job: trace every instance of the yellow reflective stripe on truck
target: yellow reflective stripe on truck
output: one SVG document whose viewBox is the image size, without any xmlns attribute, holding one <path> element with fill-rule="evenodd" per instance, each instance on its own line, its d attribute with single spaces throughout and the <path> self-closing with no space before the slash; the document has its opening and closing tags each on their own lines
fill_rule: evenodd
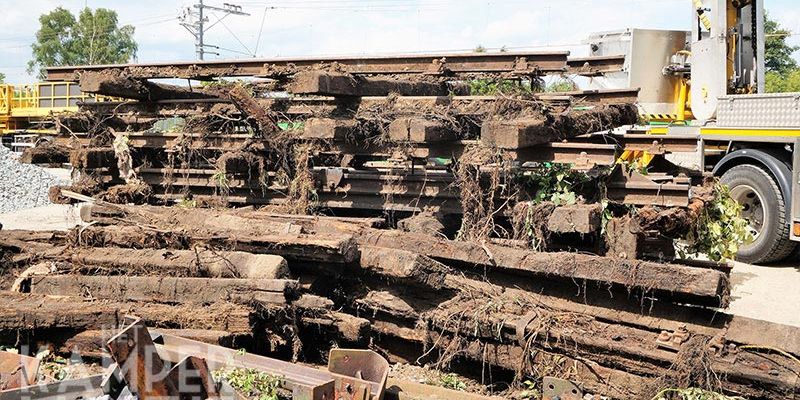
<svg viewBox="0 0 800 400">
<path fill-rule="evenodd" d="M 739 128 L 724 128 L 706 127 L 701 129 L 701 135 L 706 136 L 735 136 L 758 137 L 800 137 L 800 129 L 785 129 L 779 128 L 771 129 L 759 128 L 755 129 Z"/>
</svg>

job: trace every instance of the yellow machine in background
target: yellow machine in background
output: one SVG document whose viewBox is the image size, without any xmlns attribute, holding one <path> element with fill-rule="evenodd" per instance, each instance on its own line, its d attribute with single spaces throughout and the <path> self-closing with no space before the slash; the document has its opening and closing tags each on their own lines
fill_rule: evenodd
<svg viewBox="0 0 800 400">
<path fill-rule="evenodd" d="M 71 82 L 47 82 L 27 85 L 16 85 L 0 84 L 0 136 L 4 143 L 16 150 L 26 147 L 34 146 L 38 140 L 44 136 L 52 135 L 56 133 L 55 121 L 52 117 L 59 114 L 77 112 L 79 102 L 108 101 L 105 97 L 82 93 L 77 83 Z"/>
</svg>

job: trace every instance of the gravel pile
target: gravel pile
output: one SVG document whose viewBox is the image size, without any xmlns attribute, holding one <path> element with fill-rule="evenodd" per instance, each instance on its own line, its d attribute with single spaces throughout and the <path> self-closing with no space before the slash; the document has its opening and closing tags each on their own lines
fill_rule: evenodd
<svg viewBox="0 0 800 400">
<path fill-rule="evenodd" d="M 0 145 L 0 214 L 34 207 L 49 204 L 48 193 L 50 187 L 56 185 L 65 185 L 70 183 L 57 178 L 36 165 L 18 163 L 17 157 L 12 151 L 4 146 Z"/>
</svg>

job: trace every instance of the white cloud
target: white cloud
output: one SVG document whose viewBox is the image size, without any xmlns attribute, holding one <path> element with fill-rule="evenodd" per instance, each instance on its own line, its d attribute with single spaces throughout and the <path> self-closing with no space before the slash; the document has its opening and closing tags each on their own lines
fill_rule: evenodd
<svg viewBox="0 0 800 400">
<path fill-rule="evenodd" d="M 470 49 L 480 44 L 486 47 L 530 47 L 579 43 L 592 32 L 638 27 L 660 29 L 689 29 L 691 6 L 690 0 L 414 0 L 400 2 L 389 0 L 288 0 L 243 1 L 238 2 L 251 17 L 231 16 L 224 20 L 225 24 L 251 51 L 255 50 L 263 16 L 265 22 L 258 50 L 260 57 L 401 52 Z M 24 66 L 30 56 L 29 46 L 38 27 L 37 16 L 61 5 L 75 13 L 85 6 L 117 9 L 121 22 L 135 24 L 140 61 L 147 62 L 195 58 L 193 38 L 175 19 L 183 8 L 194 4 L 192 0 L 169 1 L 159 0 L 40 0 L 32 1 L 0 0 L 0 24 L 4 27 L 0 42 L 0 72 L 5 72 L 11 82 L 24 82 L 34 80 L 24 72 Z M 771 13 L 786 26 L 800 33 L 800 11 L 793 0 L 766 0 Z M 218 24 L 207 33 L 205 41 L 223 48 L 246 51 L 223 25 Z M 206 4 L 237 3 L 237 0 L 206 0 Z M 243 57 L 233 52 L 220 51 L 222 58 Z M 572 47 L 578 54 L 585 53 L 584 46 Z M 276 8 L 264 12 L 266 4 Z M 800 44 L 800 36 L 790 39 Z M 213 13 L 209 17 L 212 24 L 216 19 Z"/>
</svg>

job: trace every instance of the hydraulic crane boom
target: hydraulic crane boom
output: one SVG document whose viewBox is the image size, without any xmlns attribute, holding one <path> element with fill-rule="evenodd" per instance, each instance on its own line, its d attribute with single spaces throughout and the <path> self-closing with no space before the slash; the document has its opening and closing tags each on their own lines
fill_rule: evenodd
<svg viewBox="0 0 800 400">
<path fill-rule="evenodd" d="M 764 15 L 763 0 L 693 0 L 694 17 L 690 42 L 691 54 L 691 110 L 695 118 L 701 121 L 715 119 L 718 107 L 718 99 L 724 95 L 764 93 Z"/>
<path fill-rule="evenodd" d="M 696 137 L 701 149 L 697 154 L 681 155 L 670 159 L 687 168 L 713 173 L 730 188 L 731 195 L 742 207 L 743 216 L 748 220 L 753 241 L 739 248 L 738 259 L 753 263 L 767 263 L 783 260 L 792 254 L 800 238 L 800 93 L 765 94 L 765 17 L 763 0 L 692 0 L 687 5 L 692 7 L 691 30 L 664 31 L 636 29 L 594 34 L 589 40 L 592 56 L 625 55 L 625 68 L 620 72 L 598 79 L 596 84 L 604 88 L 638 87 L 640 112 L 649 125 L 642 127 L 650 134 Z"/>
</svg>

